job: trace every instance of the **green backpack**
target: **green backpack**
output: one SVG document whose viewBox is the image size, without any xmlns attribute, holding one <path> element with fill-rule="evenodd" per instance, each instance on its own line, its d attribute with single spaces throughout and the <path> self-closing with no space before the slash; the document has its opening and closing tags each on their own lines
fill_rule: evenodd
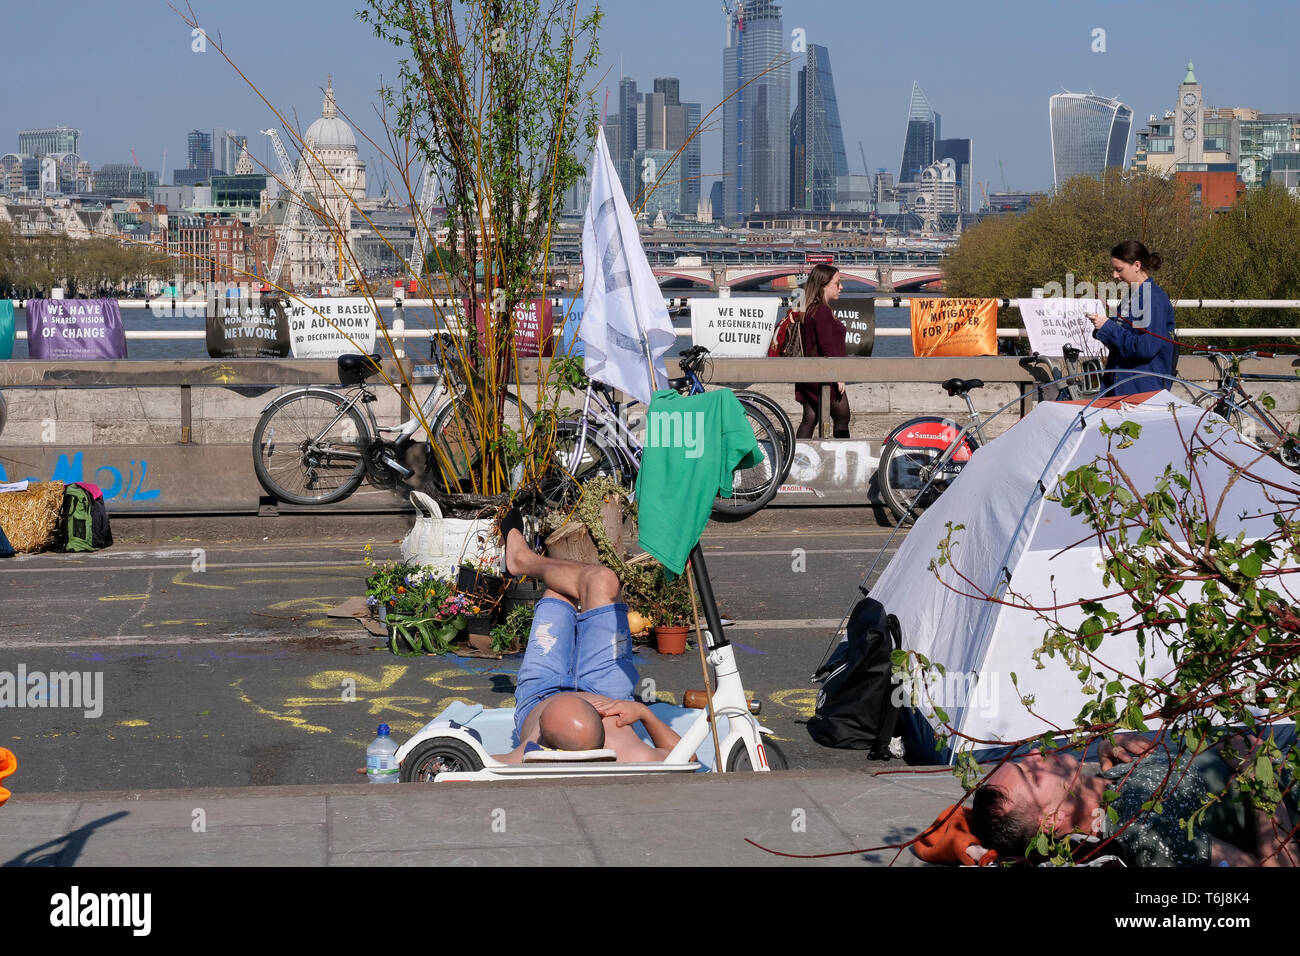
<svg viewBox="0 0 1300 956">
<path fill-rule="evenodd" d="M 96 550 L 93 541 L 93 520 L 91 495 L 84 489 L 74 484 L 69 484 L 65 489 L 58 538 L 59 549 L 66 552 L 86 552 Z"/>
</svg>

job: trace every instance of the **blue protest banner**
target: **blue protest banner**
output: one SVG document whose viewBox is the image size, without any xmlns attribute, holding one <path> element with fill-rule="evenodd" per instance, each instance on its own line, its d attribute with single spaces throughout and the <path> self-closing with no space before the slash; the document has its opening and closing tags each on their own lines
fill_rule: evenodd
<svg viewBox="0 0 1300 956">
<path fill-rule="evenodd" d="M 576 337 L 583 314 L 584 305 L 582 297 L 561 299 L 556 308 L 557 318 L 563 317 L 563 324 L 560 342 L 556 350 L 557 355 L 566 354 L 579 358 L 584 357 L 584 346 L 582 341 Z"/>
</svg>

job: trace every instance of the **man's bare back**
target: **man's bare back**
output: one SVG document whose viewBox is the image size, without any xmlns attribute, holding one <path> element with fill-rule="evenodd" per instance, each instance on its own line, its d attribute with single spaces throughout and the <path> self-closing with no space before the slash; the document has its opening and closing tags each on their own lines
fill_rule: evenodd
<svg viewBox="0 0 1300 956">
<path fill-rule="evenodd" d="M 495 757 L 506 764 L 522 762 L 525 746 L 538 741 L 542 714 L 549 705 L 563 697 L 577 697 L 588 701 L 601 714 L 605 737 L 604 748 L 613 750 L 619 762 L 651 762 L 664 760 L 678 740 L 678 735 L 652 713 L 646 705 L 636 701 L 615 701 L 600 695 L 584 692 L 570 692 L 563 694 L 557 694 L 538 703 L 529 713 L 520 729 L 520 745 L 508 754 Z M 657 745 L 648 746 L 630 725 L 640 721 Z"/>
</svg>

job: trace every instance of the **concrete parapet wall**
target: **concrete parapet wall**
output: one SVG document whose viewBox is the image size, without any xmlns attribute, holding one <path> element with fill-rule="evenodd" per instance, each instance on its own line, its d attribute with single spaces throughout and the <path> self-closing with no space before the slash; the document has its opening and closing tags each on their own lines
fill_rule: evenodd
<svg viewBox="0 0 1300 956">
<path fill-rule="evenodd" d="M 8 421 L 0 438 L 0 478 L 87 480 L 105 487 L 114 511 L 170 513 L 196 511 L 257 512 L 263 493 L 252 470 L 251 437 L 264 406 L 286 389 L 302 384 L 334 381 L 334 362 L 267 362 L 0 362 L 0 382 L 8 407 Z M 987 424 L 985 436 L 989 440 L 1013 425 L 1032 404 L 1032 379 L 1013 359 L 865 359 L 717 360 L 712 363 L 710 380 L 758 390 L 780 402 L 797 428 L 802 416 L 791 382 L 797 380 L 841 380 L 849 383 L 852 439 L 802 441 L 779 502 L 841 504 L 878 502 L 873 477 L 883 438 L 896 426 L 913 417 L 938 414 L 965 424 L 966 402 L 949 396 L 936 384 L 951 377 L 982 378 L 987 386 L 972 393 L 977 410 L 985 416 L 1008 404 L 1008 410 Z M 1252 394 L 1270 393 L 1282 420 L 1293 421 L 1300 410 L 1300 382 L 1245 382 Z M 382 510 L 405 505 L 394 493 L 365 486 L 334 510 Z M 396 391 L 379 382 L 372 408 L 380 425 L 394 426 L 406 416 Z M 536 405 L 537 362 L 521 362 L 521 384 L 514 389 L 529 405 Z M 1249 372 L 1294 376 L 1291 358 L 1249 362 Z M 1183 359 L 1180 371 L 1191 380 L 1210 385 L 1211 368 L 1205 359 Z M 424 397 L 428 384 L 415 384 L 416 397 Z M 400 376 L 392 362 L 385 364 L 391 378 Z"/>
</svg>

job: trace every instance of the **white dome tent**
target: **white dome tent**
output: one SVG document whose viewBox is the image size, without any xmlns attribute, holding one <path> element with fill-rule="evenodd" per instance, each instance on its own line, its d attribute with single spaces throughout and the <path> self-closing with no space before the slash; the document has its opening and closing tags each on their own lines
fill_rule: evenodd
<svg viewBox="0 0 1300 956">
<path fill-rule="evenodd" d="M 1269 495 L 1293 506 L 1300 501 L 1300 477 L 1241 438 L 1225 421 L 1164 391 L 1095 404 L 1044 402 L 996 440 L 978 450 L 956 480 L 919 519 L 870 592 L 901 624 L 903 649 L 917 652 L 946 669 L 943 687 L 931 689 L 957 733 L 979 740 L 1012 742 L 1071 726 L 1087 698 L 1077 677 L 1060 657 L 1041 656 L 1042 670 L 1032 658 L 1050 624 L 1029 608 L 1064 606 L 1057 616 L 1064 627 L 1075 628 L 1088 616 L 1074 603 L 1120 592 L 1119 585 L 1102 586 L 1103 554 L 1085 521 L 1048 497 L 1062 475 L 1111 453 L 1142 495 L 1155 490 L 1167 466 L 1189 474 L 1188 447 L 1209 446 L 1215 453 L 1197 456 L 1195 469 L 1211 508 L 1224 497 L 1216 532 L 1226 539 L 1243 532 L 1248 540 L 1270 535 L 1279 505 L 1269 499 L 1258 480 L 1230 480 L 1233 463 L 1272 485 Z M 922 691 L 919 708 L 905 711 L 904 724 L 919 755 L 934 754 L 934 733 L 943 727 Z M 1140 653 L 1132 633 L 1108 635 L 1098 654 L 1105 665 L 1135 674 Z M 1150 641 L 1144 655 L 1146 676 L 1166 673 L 1171 665 L 1160 642 Z M 1141 424 L 1141 436 L 1128 447 L 1100 433 L 1102 422 L 1113 428 L 1126 421 Z M 954 736 L 936 760 L 954 760 L 954 749 L 971 749 L 978 758 L 998 752 L 997 743 L 976 745 Z M 931 570 L 950 525 L 957 526 L 950 561 Z M 1130 596 L 1122 593 L 1104 603 L 1125 618 L 1132 614 Z M 1033 696 L 1033 714 L 1021 701 Z"/>
</svg>

